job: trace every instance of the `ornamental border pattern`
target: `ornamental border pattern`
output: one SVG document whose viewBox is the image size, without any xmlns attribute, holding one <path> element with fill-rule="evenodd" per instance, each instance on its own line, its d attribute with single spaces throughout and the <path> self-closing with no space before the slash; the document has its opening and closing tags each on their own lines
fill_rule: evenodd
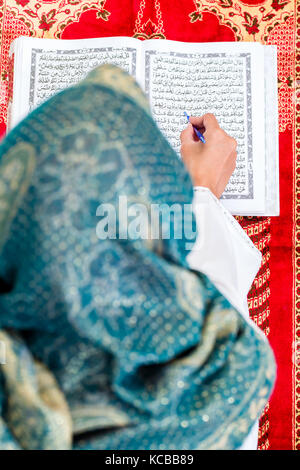
<svg viewBox="0 0 300 470">
<path fill-rule="evenodd" d="M 293 173 L 293 185 L 294 189 L 293 208 L 293 242 L 294 246 L 293 265 L 294 276 L 293 297 L 293 337 L 294 341 L 293 348 L 293 425 L 293 450 L 300 450 L 300 188 L 297 184 L 300 177 L 300 67 L 299 69 L 300 59 L 300 0 L 296 0 L 295 5 L 295 16 L 296 20 L 295 33 L 295 76 L 294 105 L 295 109 L 294 117 L 295 119 L 293 129 L 294 136 L 293 160 L 294 164 Z"/>
</svg>

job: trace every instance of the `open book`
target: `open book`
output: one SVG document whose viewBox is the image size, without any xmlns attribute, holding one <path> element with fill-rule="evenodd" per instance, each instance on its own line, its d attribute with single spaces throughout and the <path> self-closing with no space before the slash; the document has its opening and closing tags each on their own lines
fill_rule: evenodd
<svg viewBox="0 0 300 470">
<path fill-rule="evenodd" d="M 165 40 L 152 40 L 142 41 L 132 38 L 122 37 L 76 40 L 62 40 L 19 37 L 13 42 L 10 52 L 13 56 L 13 92 L 8 111 L 8 129 L 12 128 L 33 109 L 52 95 L 84 78 L 90 70 L 103 63 L 113 63 L 123 68 L 133 75 L 147 94 L 156 123 L 179 155 L 180 145 L 179 133 L 186 125 L 185 111 L 191 115 L 202 115 L 208 112 L 214 113 L 218 119 L 222 128 L 238 141 L 238 156 L 236 168 L 222 196 L 222 203 L 235 215 L 279 215 L 278 119 L 277 98 L 277 47 L 248 42 L 242 43 L 229 42 L 213 43 L 188 43 Z"/>
</svg>

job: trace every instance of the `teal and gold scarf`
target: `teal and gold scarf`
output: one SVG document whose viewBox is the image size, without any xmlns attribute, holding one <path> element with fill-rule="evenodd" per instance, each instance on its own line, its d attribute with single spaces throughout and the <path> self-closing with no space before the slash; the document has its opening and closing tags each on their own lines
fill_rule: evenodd
<svg viewBox="0 0 300 470">
<path fill-rule="evenodd" d="M 239 447 L 266 403 L 273 385 L 275 371 L 273 355 L 267 343 L 241 316 L 219 292 L 205 275 L 188 270 L 185 237 L 129 239 L 117 237 L 100 240 L 95 229 L 100 219 L 96 211 L 101 203 L 117 206 L 121 195 L 131 202 L 149 207 L 154 204 L 190 206 L 193 194 L 191 181 L 184 167 L 152 119 L 146 98 L 132 78 L 118 68 L 106 65 L 93 70 L 83 82 L 56 95 L 33 112 L 10 132 L 0 147 L 0 288 L 0 449 L 234 449 Z M 121 213 L 115 221 L 117 232 L 121 229 Z M 170 220 L 172 234 L 177 215 Z"/>
</svg>

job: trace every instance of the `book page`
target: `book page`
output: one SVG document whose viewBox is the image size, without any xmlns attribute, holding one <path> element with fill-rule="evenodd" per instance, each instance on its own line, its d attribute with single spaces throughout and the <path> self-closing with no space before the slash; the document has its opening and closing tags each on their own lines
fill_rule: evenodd
<svg viewBox="0 0 300 470">
<path fill-rule="evenodd" d="M 222 196 L 222 202 L 234 214 L 263 213 L 265 199 L 264 112 L 264 58 L 262 46 L 258 44 L 242 43 L 182 43 L 171 41 L 150 40 L 143 44 L 144 87 L 150 101 L 154 119 L 173 147 L 179 155 L 181 130 L 185 128 L 187 123 L 183 113 L 185 111 L 190 115 L 202 115 L 208 112 L 215 114 L 222 128 L 238 142 L 238 155 L 236 168 Z"/>
<path fill-rule="evenodd" d="M 264 215 L 278 216 L 280 213 L 279 188 L 279 134 L 278 111 L 278 93 L 277 70 L 277 45 L 264 46 L 265 68 L 265 137 L 266 177 L 266 205 Z"/>
<path fill-rule="evenodd" d="M 93 69 L 99 65 L 106 63 L 114 64 L 122 68 L 135 77 L 137 72 L 137 63 L 140 52 L 139 41 L 132 38 L 121 37 L 77 40 L 62 40 L 27 38 L 20 38 L 15 48 L 22 48 L 22 60 L 24 71 L 18 73 L 19 78 L 22 82 L 22 93 L 18 97 L 18 85 L 14 83 L 17 95 L 13 97 L 22 103 L 17 116 L 12 116 L 14 125 L 27 114 L 50 97 L 65 88 L 75 84 L 84 78 Z"/>
</svg>

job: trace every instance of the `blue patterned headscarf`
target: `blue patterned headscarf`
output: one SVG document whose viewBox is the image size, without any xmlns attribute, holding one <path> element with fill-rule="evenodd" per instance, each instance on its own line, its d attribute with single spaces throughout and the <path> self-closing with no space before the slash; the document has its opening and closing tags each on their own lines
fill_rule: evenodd
<svg viewBox="0 0 300 470">
<path fill-rule="evenodd" d="M 191 205 L 192 185 L 186 170 L 152 119 L 145 96 L 131 77 L 115 66 L 101 66 L 79 84 L 56 95 L 33 112 L 10 132 L 0 147 L 0 276 L 1 280 L 0 311 L 0 449 L 234 449 L 239 447 L 265 405 L 274 382 L 274 360 L 267 341 L 251 327 L 219 292 L 205 275 L 188 270 L 186 238 L 154 239 L 99 239 L 95 230 L 98 223 L 97 209 L 102 203 L 118 206 L 119 196 L 126 196 L 129 202 L 145 204 Z M 115 226 L 120 232 L 121 222 L 119 213 Z M 170 222 L 172 228 L 176 221 L 176 212 Z"/>
</svg>

